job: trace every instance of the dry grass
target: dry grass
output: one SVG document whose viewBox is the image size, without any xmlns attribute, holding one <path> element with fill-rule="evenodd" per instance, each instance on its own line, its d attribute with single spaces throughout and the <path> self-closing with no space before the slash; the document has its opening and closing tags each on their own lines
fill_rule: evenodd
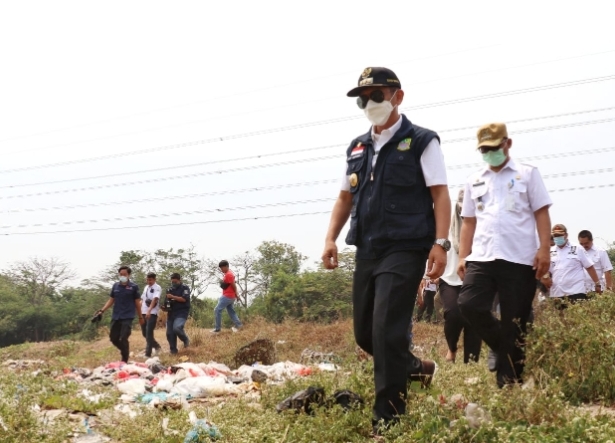
<svg viewBox="0 0 615 443">
<path fill-rule="evenodd" d="M 218 334 L 213 334 L 207 329 L 192 327 L 190 320 L 186 326 L 186 331 L 191 340 L 191 347 L 185 350 L 181 349 L 177 356 L 171 356 L 168 352 L 168 347 L 164 328 L 155 329 L 155 337 L 163 347 L 163 352 L 160 357 L 163 363 L 168 364 L 176 363 L 183 356 L 187 356 L 191 361 L 202 362 L 216 361 L 232 366 L 235 352 L 244 345 L 256 339 L 265 338 L 272 340 L 276 345 L 276 351 L 279 361 L 299 361 L 301 352 L 306 348 L 319 351 L 333 352 L 341 356 L 352 354 L 354 350 L 354 343 L 351 320 L 326 325 L 290 321 L 280 324 L 272 324 L 256 318 L 235 334 L 229 329 L 224 329 Z M 108 340 L 106 328 L 101 328 L 99 340 L 89 342 L 58 341 L 54 342 L 32 343 L 0 349 L 0 359 L 41 359 L 49 361 L 51 365 L 86 367 L 92 368 L 119 359 L 119 352 Z M 131 351 L 135 361 L 145 361 L 139 354 L 145 349 L 145 341 L 135 321 L 135 328 L 130 338 Z M 421 330 L 420 324 L 416 329 Z"/>
</svg>

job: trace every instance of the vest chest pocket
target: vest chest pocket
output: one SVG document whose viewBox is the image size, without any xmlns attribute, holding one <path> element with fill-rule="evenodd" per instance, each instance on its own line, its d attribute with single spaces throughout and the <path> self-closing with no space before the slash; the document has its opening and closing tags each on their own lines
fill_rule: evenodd
<svg viewBox="0 0 615 443">
<path fill-rule="evenodd" d="M 407 187 L 412 186 L 416 183 L 417 165 L 413 155 L 408 152 L 402 152 L 394 151 L 389 154 L 385 164 L 384 179 L 384 184 L 390 186 Z"/>
<path fill-rule="evenodd" d="M 348 177 L 350 184 L 350 192 L 354 194 L 357 192 L 360 186 L 366 175 L 363 167 L 365 162 L 365 155 L 354 159 L 347 160 L 347 169 L 346 173 Z"/>
</svg>

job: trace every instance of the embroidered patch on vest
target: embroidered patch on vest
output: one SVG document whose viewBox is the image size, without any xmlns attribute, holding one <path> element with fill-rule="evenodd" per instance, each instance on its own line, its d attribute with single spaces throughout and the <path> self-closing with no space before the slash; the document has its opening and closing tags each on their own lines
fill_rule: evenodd
<svg viewBox="0 0 615 443">
<path fill-rule="evenodd" d="M 407 138 L 403 140 L 398 144 L 397 149 L 399 151 L 407 151 L 410 149 L 411 141 L 412 141 L 411 138 Z"/>
</svg>

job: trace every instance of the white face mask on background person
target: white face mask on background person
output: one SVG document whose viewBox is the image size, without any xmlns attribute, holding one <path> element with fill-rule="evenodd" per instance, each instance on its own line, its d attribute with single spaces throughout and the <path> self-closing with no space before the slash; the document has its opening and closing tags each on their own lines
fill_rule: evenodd
<svg viewBox="0 0 615 443">
<path fill-rule="evenodd" d="M 369 100 L 364 110 L 366 116 L 372 125 L 376 126 L 380 126 L 384 124 L 389 118 L 394 108 L 391 102 L 396 93 L 395 92 L 389 101 L 385 100 L 381 103 L 377 103 L 372 100 Z"/>
</svg>

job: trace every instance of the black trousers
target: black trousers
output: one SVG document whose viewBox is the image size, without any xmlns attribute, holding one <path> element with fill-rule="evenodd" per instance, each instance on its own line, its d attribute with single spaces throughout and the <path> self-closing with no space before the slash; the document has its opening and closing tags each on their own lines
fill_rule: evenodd
<svg viewBox="0 0 615 443">
<path fill-rule="evenodd" d="M 408 331 L 416 298 L 416 290 L 424 274 L 427 251 L 421 250 L 394 252 L 380 259 L 372 260 L 357 260 L 353 282 L 353 314 L 355 339 L 360 347 L 374 357 L 375 401 L 373 412 L 375 424 L 380 420 L 387 422 L 396 420 L 399 415 L 405 413 L 408 377 L 421 371 L 421 361 L 409 351 Z"/>
<path fill-rule="evenodd" d="M 434 312 L 435 299 L 436 291 L 429 291 L 425 290 L 423 298 L 423 306 L 419 308 L 417 315 L 417 322 L 422 320 L 425 313 L 426 313 L 425 321 L 428 322 L 432 321 L 432 319 Z"/>
<path fill-rule="evenodd" d="M 133 319 L 123 319 L 119 320 L 112 320 L 109 337 L 113 345 L 119 349 L 121 353 L 121 361 L 127 363 L 129 356 L 129 338 L 131 334 Z"/>
<path fill-rule="evenodd" d="M 475 329 L 480 336 L 497 355 L 496 373 L 498 386 L 502 387 L 508 383 L 521 382 L 525 356 L 524 349 L 524 339 L 527 321 L 531 311 L 535 290 L 535 272 L 531 266 L 518 264 L 502 260 L 486 262 L 467 262 L 466 273 L 458 302 L 461 313 Z M 492 314 L 493 300 L 498 292 L 500 307 L 500 321 Z"/>
<path fill-rule="evenodd" d="M 444 311 L 444 332 L 448 347 L 451 352 L 456 353 L 458 348 L 457 344 L 463 330 L 464 337 L 463 339 L 464 353 L 464 363 L 468 363 L 471 360 L 478 361 L 480 354 L 482 340 L 475 330 L 465 319 L 461 314 L 458 304 L 461 286 L 453 286 L 448 284 L 444 281 L 440 279 L 439 289 Z"/>
</svg>

